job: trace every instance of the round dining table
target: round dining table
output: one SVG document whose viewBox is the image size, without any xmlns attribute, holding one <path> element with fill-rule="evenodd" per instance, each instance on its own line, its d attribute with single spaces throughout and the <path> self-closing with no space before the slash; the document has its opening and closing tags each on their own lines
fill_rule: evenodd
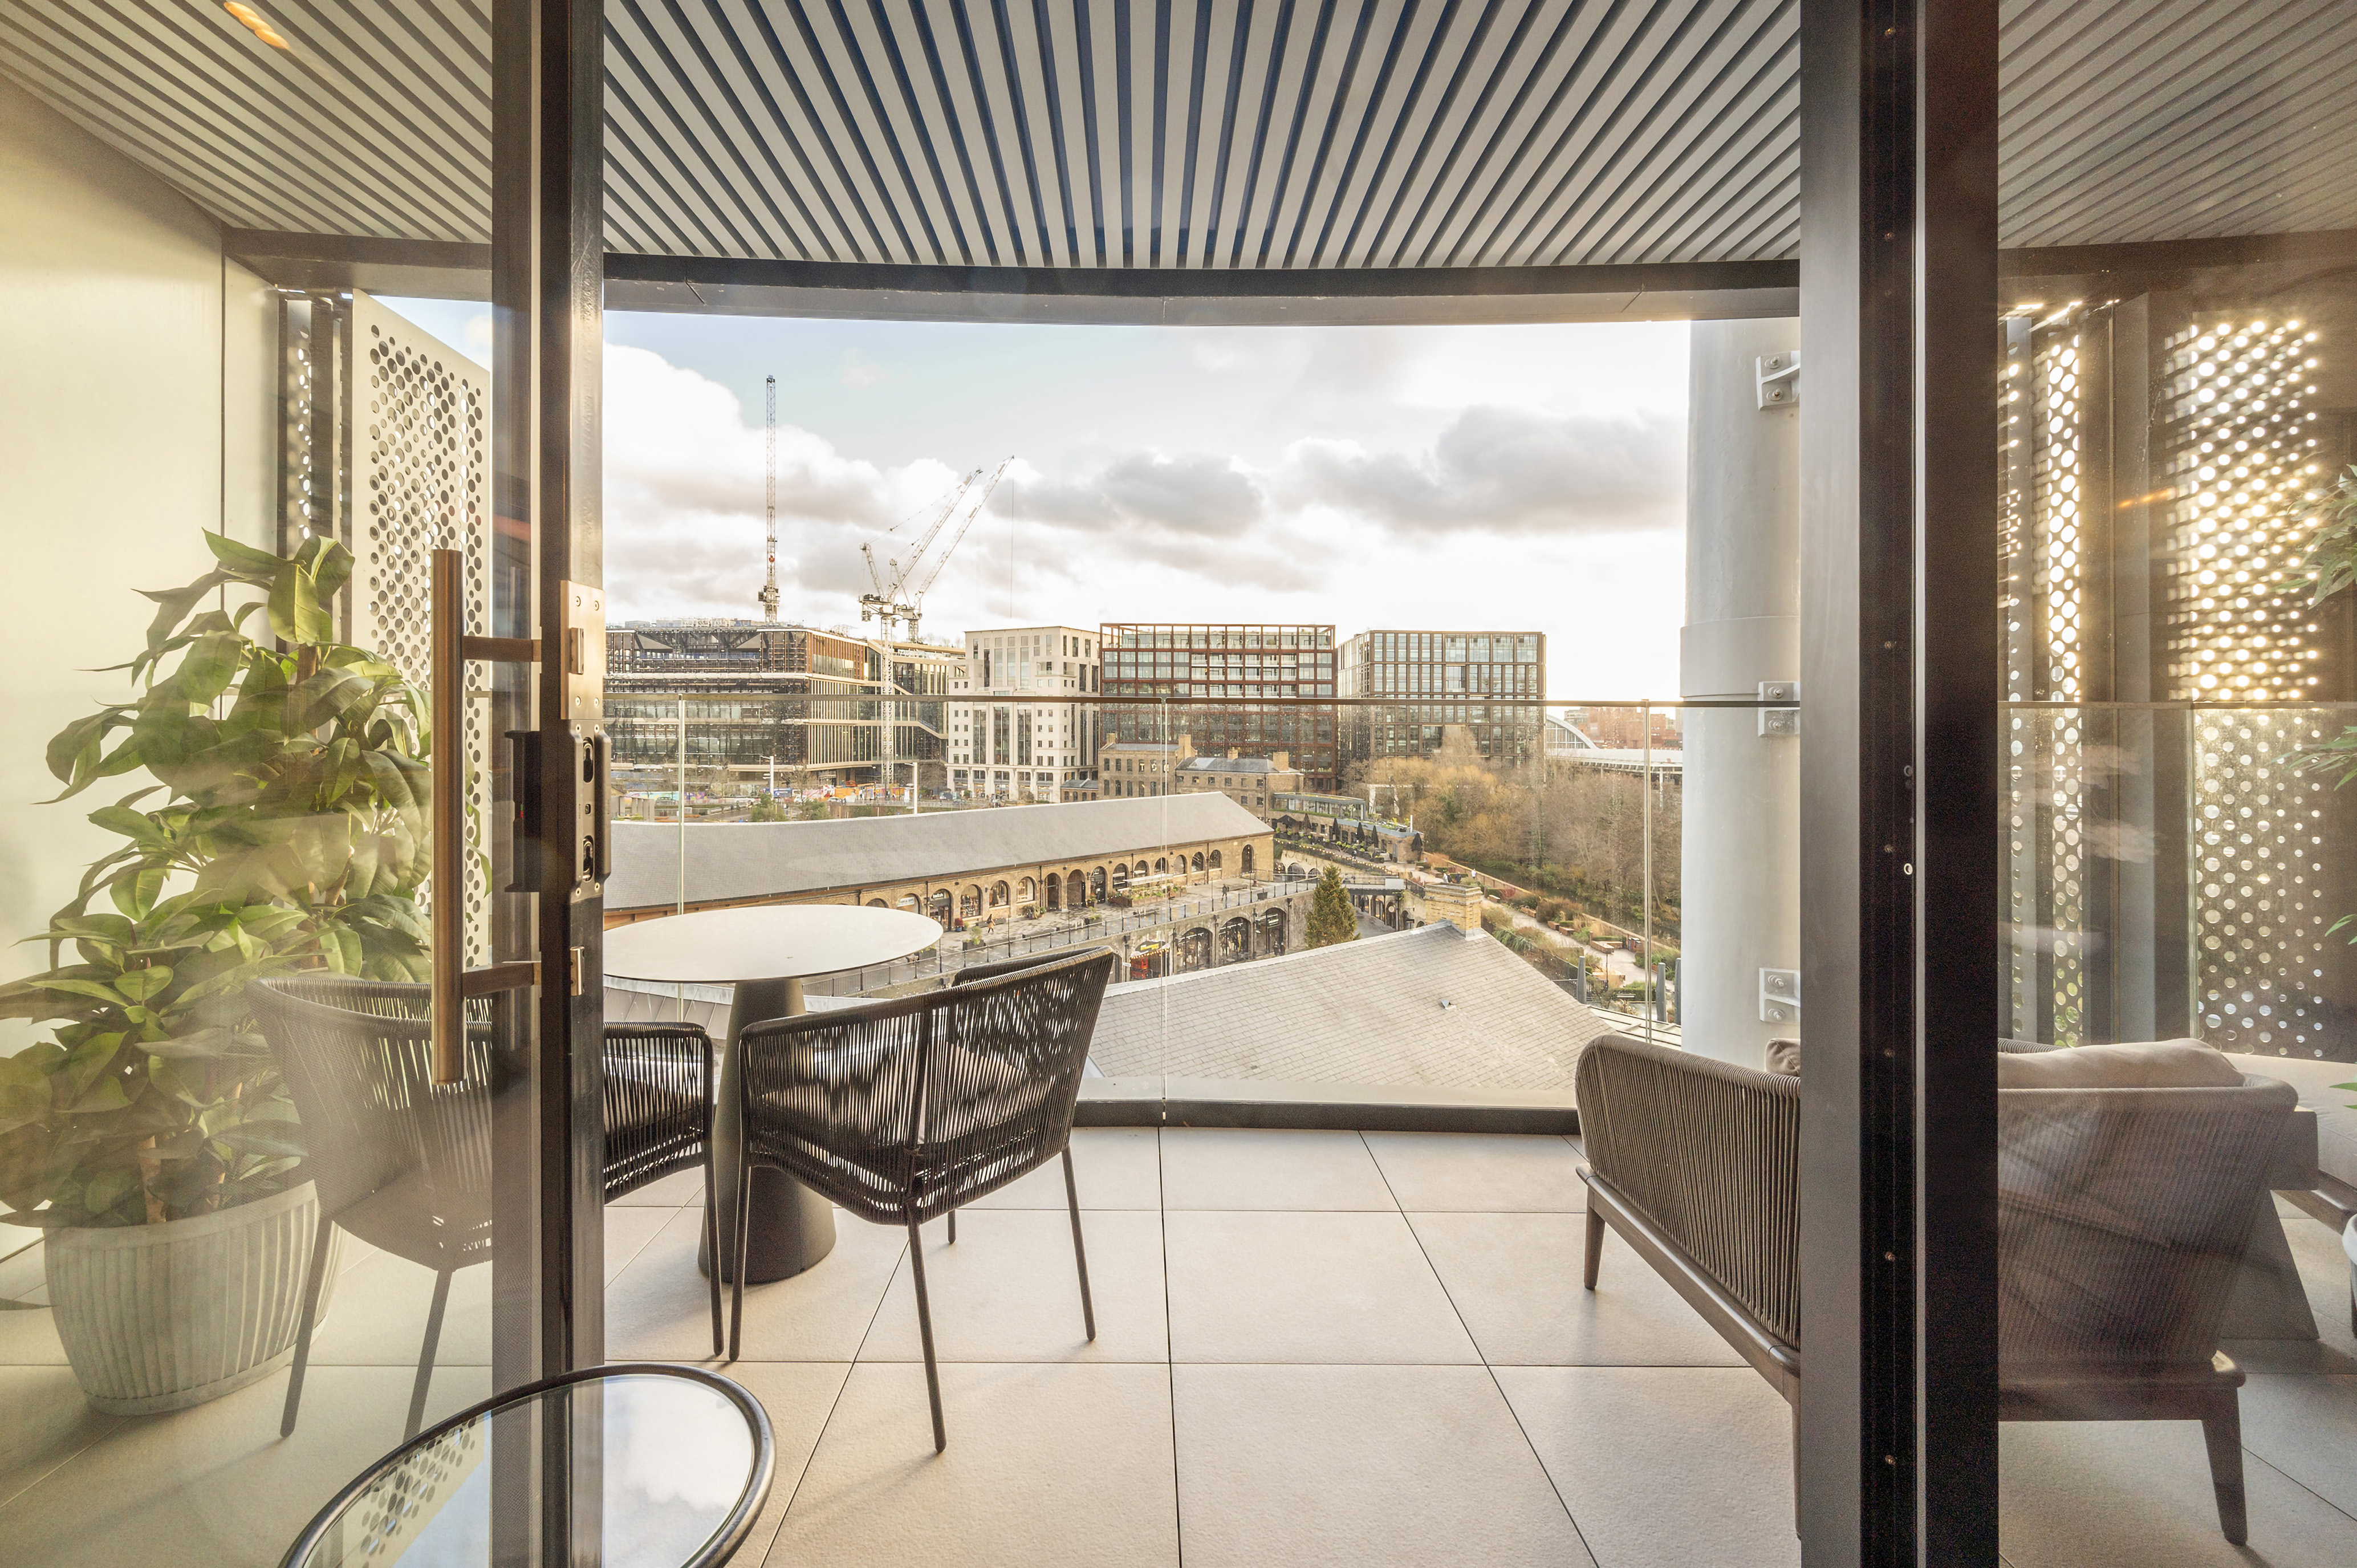
<svg viewBox="0 0 2357 1568">
<path fill-rule="evenodd" d="M 937 921 L 912 912 L 855 905 L 748 906 L 669 916 L 620 926 L 606 932 L 604 968 L 609 974 L 656 983 L 733 985 L 735 989 L 722 1052 L 714 1126 L 715 1197 L 724 1246 L 730 1240 L 739 1144 L 739 1034 L 749 1024 L 805 1012 L 804 981 L 890 963 L 934 945 L 943 932 Z M 835 1243 L 832 1205 L 782 1172 L 761 1166 L 751 1172 L 746 1282 L 764 1283 L 797 1274 L 823 1259 Z M 708 1272 L 715 1262 L 704 1255 L 699 1265 Z"/>
</svg>

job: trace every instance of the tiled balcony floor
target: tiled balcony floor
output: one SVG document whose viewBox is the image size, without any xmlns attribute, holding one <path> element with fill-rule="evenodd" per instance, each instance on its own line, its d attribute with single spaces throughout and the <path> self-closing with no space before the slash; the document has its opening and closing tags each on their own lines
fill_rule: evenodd
<svg viewBox="0 0 2357 1568">
<path fill-rule="evenodd" d="M 954 1247 L 936 1223 L 925 1236 L 951 1446 L 933 1455 L 903 1235 L 844 1218 L 836 1251 L 812 1272 L 747 1293 L 745 1359 L 726 1369 L 767 1403 L 780 1444 L 775 1488 L 740 1563 L 802 1564 L 1599 1564 L 1611 1568 L 1796 1563 L 1786 1407 L 1616 1240 L 1593 1296 L 1578 1288 L 1582 1194 L 1576 1147 L 1562 1138 L 1094 1129 L 1074 1139 L 1100 1337 L 1084 1342 L 1059 1174 L 1053 1166 L 965 1211 Z M 118 1420 L 87 1412 L 42 1310 L 0 1311 L 0 1557 L 28 1563 L 271 1563 L 318 1501 L 398 1436 L 430 1275 L 385 1257 L 349 1256 L 294 1443 L 275 1439 L 284 1376 L 178 1415 Z M 2193 1563 L 2345 1563 L 2357 1559 L 2357 1363 L 2338 1247 L 2319 1225 L 2287 1219 L 2326 1339 L 2314 1347 L 2233 1347 L 2255 1372 L 2244 1402 L 2253 1554 L 2217 1535 L 2198 1430 L 2190 1425 L 2007 1427 L 2006 1554 L 2015 1568 Z M 608 1210 L 609 1356 L 709 1360 L 694 1180 L 675 1177 Z M 446 1413 L 486 1391 L 489 1269 L 457 1275 L 431 1409 Z"/>
</svg>

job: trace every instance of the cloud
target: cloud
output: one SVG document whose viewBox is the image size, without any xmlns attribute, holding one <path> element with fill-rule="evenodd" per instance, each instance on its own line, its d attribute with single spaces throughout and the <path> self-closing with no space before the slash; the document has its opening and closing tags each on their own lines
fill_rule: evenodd
<svg viewBox="0 0 2357 1568">
<path fill-rule="evenodd" d="M 605 456 L 608 581 L 615 585 L 615 618 L 673 615 L 749 615 L 764 575 L 764 433 L 728 388 L 648 350 L 611 344 L 606 349 Z M 778 511 L 781 534 L 780 576 L 823 624 L 843 619 L 868 581 L 856 548 L 947 489 L 956 476 L 929 458 L 889 469 L 844 456 L 830 441 L 798 426 L 779 429 Z"/>
<path fill-rule="evenodd" d="M 1052 521 L 1081 530 L 1128 529 L 1138 525 L 1232 538 L 1255 526 L 1266 512 L 1266 499 L 1254 477 L 1231 460 L 1198 453 L 1168 457 L 1157 452 L 1126 454 L 1102 467 L 1093 477 L 1073 482 L 1023 477 L 1004 481 L 991 505 L 1003 515 Z"/>
<path fill-rule="evenodd" d="M 840 359 L 837 380 L 845 386 L 856 390 L 865 390 L 896 379 L 898 373 L 888 367 L 870 361 L 856 347 L 845 349 Z"/>
<path fill-rule="evenodd" d="M 1675 527 L 1683 521 L 1683 428 L 1658 414 L 1615 418 L 1477 405 L 1457 413 L 1426 452 L 1371 451 L 1354 441 L 1312 440 L 1297 443 L 1288 453 L 1283 494 L 1296 504 L 1322 506 L 1372 520 L 1398 536 L 1428 535 L 1469 529 L 1510 535 L 1612 532 Z"/>
</svg>

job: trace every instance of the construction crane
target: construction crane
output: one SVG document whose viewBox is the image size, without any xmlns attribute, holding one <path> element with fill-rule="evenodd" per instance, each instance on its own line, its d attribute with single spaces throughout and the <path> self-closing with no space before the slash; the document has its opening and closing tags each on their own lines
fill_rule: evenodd
<svg viewBox="0 0 2357 1568">
<path fill-rule="evenodd" d="M 774 625 L 779 619 L 780 593 L 777 577 L 778 534 L 776 518 L 777 468 L 777 381 L 773 374 L 766 378 L 766 486 L 767 575 L 765 585 L 756 597 L 763 609 L 765 621 Z"/>
<path fill-rule="evenodd" d="M 950 489 L 887 531 L 887 538 L 920 516 L 931 519 L 905 560 L 890 556 L 879 569 L 873 543 L 862 542 L 860 549 L 868 569 L 873 591 L 860 596 L 861 620 L 881 619 L 888 640 L 897 622 L 907 620 L 909 638 L 914 639 L 918 610 L 906 596 L 906 585 L 961 502 L 983 475 L 979 467 L 961 478 Z M 939 560 L 945 560 L 957 544 L 955 537 Z M 956 537 L 962 537 L 965 528 L 962 525 Z"/>
<path fill-rule="evenodd" d="M 994 471 L 946 545 L 909 595 L 907 601 L 897 607 L 906 623 L 909 641 L 917 640 L 925 595 L 976 517 L 985 509 L 991 495 L 1012 459 L 1011 456 Z"/>
</svg>

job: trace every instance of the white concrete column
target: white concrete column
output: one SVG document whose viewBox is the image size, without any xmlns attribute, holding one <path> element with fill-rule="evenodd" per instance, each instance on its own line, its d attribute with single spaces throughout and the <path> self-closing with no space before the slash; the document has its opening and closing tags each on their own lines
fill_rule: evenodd
<svg viewBox="0 0 2357 1568">
<path fill-rule="evenodd" d="M 1762 410 L 1756 386 L 1759 359 L 1798 350 L 1797 320 L 1698 321 L 1692 326 L 1687 508 L 1686 623 L 1682 635 L 1681 691 L 1687 697 L 1758 697 L 1760 682 L 1798 679 L 1799 536 L 1798 411 L 1792 403 Z M 1761 969 L 1797 969 L 1799 958 L 1798 739 L 1761 736 L 1756 710 L 1688 710 L 1684 716 L 1681 912 L 1681 1022 L 1684 1047 L 1701 1054 L 1757 1068 L 1770 1038 L 1799 1035 L 1798 1020 L 1764 1021 L 1759 1001 Z"/>
</svg>

